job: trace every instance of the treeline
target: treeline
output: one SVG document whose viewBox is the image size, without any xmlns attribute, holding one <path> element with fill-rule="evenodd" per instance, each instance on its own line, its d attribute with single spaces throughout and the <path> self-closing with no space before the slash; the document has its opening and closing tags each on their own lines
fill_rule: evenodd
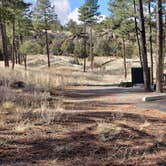
<svg viewBox="0 0 166 166">
<path fill-rule="evenodd" d="M 48 66 L 50 66 L 49 43 L 48 32 L 46 31 L 50 30 L 54 31 L 61 28 L 61 26 L 57 19 L 57 15 L 56 15 L 54 7 L 52 7 L 50 0 L 38 0 L 34 9 L 32 11 L 32 6 L 30 3 L 26 3 L 22 0 L 0 0 L 0 20 L 1 40 L 0 45 L 2 57 L 1 57 L 4 61 L 5 67 L 9 67 L 9 61 L 12 60 L 12 68 L 14 69 L 15 62 L 20 64 L 24 61 L 26 61 L 26 54 L 30 52 L 34 52 L 39 50 L 41 48 L 45 47 L 48 59 Z M 36 47 L 31 47 L 34 43 Z"/>
<path fill-rule="evenodd" d="M 16 63 L 22 64 L 21 63 L 26 60 L 26 54 L 47 54 L 48 60 L 48 65 L 50 68 L 50 53 L 56 55 L 66 55 L 84 58 L 90 55 L 92 62 L 95 56 L 106 56 L 115 55 L 119 42 L 115 41 L 112 37 L 112 32 L 105 30 L 101 32 L 103 28 L 98 22 L 98 18 L 100 14 L 98 11 L 99 7 L 98 5 L 98 1 L 87 0 L 84 5 L 80 9 L 80 21 L 82 21 L 82 25 L 79 25 L 71 19 L 66 26 L 62 26 L 59 22 L 54 8 L 49 0 L 37 0 L 34 8 L 32 8 L 32 5 L 21 0 L 12 1 L 10 0 L 1 0 L 0 7 L 1 40 L 0 45 L 0 49 L 1 59 L 3 59 L 7 68 L 9 65 L 9 61 L 12 60 L 12 66 L 13 70 Z M 93 68 L 93 61 L 92 64 Z"/>
<path fill-rule="evenodd" d="M 156 63 L 156 71 L 155 76 L 156 92 L 163 92 L 163 77 L 164 51 L 165 35 L 164 24 L 166 24 L 165 14 L 164 9 L 165 11 L 165 1 L 159 0 L 110 0 L 109 3 L 110 17 L 97 26 L 100 30 L 107 29 L 112 31 L 113 37 L 116 42 L 119 42 L 120 50 L 121 48 L 124 61 L 124 65 L 125 77 L 127 76 L 126 61 L 126 44 L 132 43 L 137 45 L 139 60 L 140 58 L 140 64 L 143 68 L 144 81 L 144 85 L 145 91 L 151 91 L 151 86 L 154 82 L 154 63 Z M 90 16 L 97 16 L 96 11 L 97 7 L 94 6 L 92 14 L 89 13 L 92 5 L 88 5 L 89 1 L 85 1 L 85 4 L 81 7 L 80 11 L 81 15 L 80 18 L 82 22 L 83 20 L 84 26 L 87 25 L 93 29 L 94 22 L 89 24 L 89 20 L 94 19 Z M 93 65 L 93 57 L 90 63 Z M 147 60 L 150 59 L 150 66 Z M 148 52 L 151 56 L 148 58 Z M 150 75 L 148 68 L 150 67 Z M 152 61 L 155 59 L 155 62 Z"/>
<path fill-rule="evenodd" d="M 79 12 L 80 13 L 79 18 L 82 24 L 78 24 L 71 19 L 65 26 L 62 26 L 58 20 L 55 9 L 51 4 L 50 0 L 37 0 L 34 8 L 32 8 L 31 4 L 26 3 L 22 0 L 17 0 L 13 1 L 9 0 L 0 0 L 0 17 L 1 39 L 0 52 L 3 56 L 4 63 L 7 68 L 9 65 L 9 60 L 12 60 L 12 69 L 15 63 L 22 63 L 22 61 L 26 61 L 26 54 L 46 54 L 48 59 L 48 67 L 50 67 L 50 54 L 73 56 L 85 59 L 84 60 L 84 72 L 86 69 L 86 59 L 89 58 L 91 62 L 91 69 L 93 70 L 95 56 L 121 56 L 124 60 L 124 66 L 125 78 L 127 75 L 126 58 L 138 56 L 140 60 L 140 64 L 143 68 L 144 74 L 145 91 L 150 91 L 150 85 L 156 83 L 157 91 L 162 92 L 163 91 L 162 82 L 163 69 L 165 46 L 164 48 L 165 40 L 165 30 L 163 25 L 166 24 L 165 10 L 165 1 L 159 0 L 110 0 L 108 4 L 108 8 L 110 11 L 110 16 L 101 21 L 101 16 L 99 10 L 98 0 L 85 0 L 85 3 L 80 7 Z M 154 73 L 154 65 L 156 62 L 156 73 Z M 148 67 L 150 67 L 150 77 L 148 71 Z M 154 77 L 157 79 L 154 83 Z"/>
</svg>

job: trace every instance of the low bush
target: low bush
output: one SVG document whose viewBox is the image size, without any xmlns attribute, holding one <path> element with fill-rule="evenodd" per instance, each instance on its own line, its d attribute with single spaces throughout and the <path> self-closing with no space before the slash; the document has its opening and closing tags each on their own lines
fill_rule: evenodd
<svg viewBox="0 0 166 166">
<path fill-rule="evenodd" d="M 29 40 L 29 41 L 24 42 L 21 46 L 20 49 L 21 53 L 34 55 L 37 54 L 42 54 L 43 53 L 43 49 L 42 49 L 41 45 L 34 41 Z"/>
</svg>

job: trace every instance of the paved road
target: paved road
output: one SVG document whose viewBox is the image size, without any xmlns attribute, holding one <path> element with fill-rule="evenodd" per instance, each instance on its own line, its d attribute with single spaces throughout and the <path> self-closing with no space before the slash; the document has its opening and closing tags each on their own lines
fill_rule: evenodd
<svg viewBox="0 0 166 166">
<path fill-rule="evenodd" d="M 151 109 L 155 109 L 166 112 L 166 99 L 162 100 L 153 101 L 149 102 L 144 102 L 142 101 L 143 97 L 148 96 L 156 95 L 156 93 L 150 93 L 152 92 L 147 93 L 146 94 L 142 88 L 125 88 L 121 87 L 105 86 L 92 86 L 90 87 L 84 87 L 69 91 L 68 94 L 70 96 L 76 100 L 73 102 L 88 101 L 99 100 L 97 97 L 101 97 L 99 103 L 102 100 L 106 103 L 104 104 L 109 106 L 116 105 L 128 105 L 133 104 L 140 108 Z"/>
<path fill-rule="evenodd" d="M 158 109 L 158 110 L 166 112 L 166 99 L 162 100 L 160 100 L 148 102 L 142 102 L 137 104 L 138 107 L 150 109 Z"/>
</svg>

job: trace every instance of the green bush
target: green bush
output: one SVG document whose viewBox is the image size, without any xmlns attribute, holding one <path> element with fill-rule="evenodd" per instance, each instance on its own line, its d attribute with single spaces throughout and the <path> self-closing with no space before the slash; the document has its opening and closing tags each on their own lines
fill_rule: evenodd
<svg viewBox="0 0 166 166">
<path fill-rule="evenodd" d="M 83 49 L 82 42 L 81 41 L 77 41 L 76 43 L 75 41 L 74 54 L 76 57 L 81 57 L 79 58 L 83 57 Z"/>
<path fill-rule="evenodd" d="M 88 57 L 89 53 L 89 45 L 90 44 L 86 43 L 86 55 L 84 55 L 84 50 L 83 39 L 79 40 L 77 40 L 74 44 L 74 55 L 79 58 L 84 58 L 85 56 Z"/>
<path fill-rule="evenodd" d="M 126 44 L 126 56 L 127 58 L 131 58 L 135 55 L 133 54 L 136 54 L 136 49 L 134 45 L 129 43 L 130 44 Z"/>
<path fill-rule="evenodd" d="M 100 56 L 109 56 L 111 53 L 111 49 L 109 41 L 108 41 L 104 39 L 101 39 L 97 41 L 94 46 L 94 54 Z"/>
<path fill-rule="evenodd" d="M 73 41 L 71 40 L 67 40 L 69 41 L 66 41 L 63 43 L 61 48 L 64 54 L 64 55 L 73 54 L 74 52 L 74 46 L 75 48 Z"/>
<path fill-rule="evenodd" d="M 22 53 L 34 55 L 38 54 L 42 54 L 43 52 L 43 47 L 42 49 L 41 45 L 34 41 L 28 40 L 30 41 L 25 41 L 20 47 L 20 52 Z"/>
<path fill-rule="evenodd" d="M 54 40 L 51 45 L 50 48 L 50 52 L 54 55 L 61 55 L 62 53 L 61 47 L 62 43 L 62 41 L 60 40 Z"/>
</svg>

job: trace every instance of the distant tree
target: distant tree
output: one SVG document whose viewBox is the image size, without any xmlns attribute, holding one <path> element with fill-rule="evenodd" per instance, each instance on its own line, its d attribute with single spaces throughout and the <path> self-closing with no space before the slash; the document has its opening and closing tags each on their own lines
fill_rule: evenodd
<svg viewBox="0 0 166 166">
<path fill-rule="evenodd" d="M 79 40 L 75 43 L 74 52 L 74 53 L 76 57 L 82 58 L 84 50 L 83 52 L 83 48 L 84 49 L 82 45 L 82 41 L 80 40 Z"/>
<path fill-rule="evenodd" d="M 35 41 L 31 40 L 27 40 L 21 44 L 20 47 L 19 51 L 23 54 L 28 54 L 33 55 L 40 54 L 44 53 L 41 51 L 43 51 L 41 45 Z"/>
<path fill-rule="evenodd" d="M 13 1 L 9 0 L 1 0 L 0 3 L 0 22 L 2 38 L 3 48 L 3 53 L 5 64 L 5 66 L 9 66 L 9 60 L 10 52 L 9 50 L 11 46 L 9 45 L 12 45 L 12 61 L 13 63 L 12 68 L 14 68 L 14 64 L 15 62 L 14 60 L 17 55 L 17 46 L 18 48 L 16 41 L 16 28 L 18 25 L 20 20 L 21 20 L 21 24 L 24 25 L 23 18 L 25 18 L 26 12 L 30 4 L 26 3 L 22 0 L 17 0 Z M 9 26 L 11 25 L 13 26 L 9 29 L 12 29 L 12 41 L 10 44 L 10 41 L 7 35 L 7 27 Z M 27 28 L 26 26 L 26 30 L 27 32 Z M 19 43 L 19 38 L 18 41 Z"/>
<path fill-rule="evenodd" d="M 57 20 L 53 22 L 50 26 L 50 28 L 52 32 L 61 31 L 63 30 L 63 26 L 61 24 L 59 20 Z"/>
<path fill-rule="evenodd" d="M 76 36 L 80 35 L 80 34 L 82 31 L 82 27 L 75 22 L 76 21 L 70 20 L 66 26 L 66 29 L 71 32 L 74 36 Z"/>
<path fill-rule="evenodd" d="M 111 11 L 110 24 L 112 25 L 112 29 L 116 35 L 117 37 L 116 41 L 117 40 L 121 40 L 121 46 L 122 54 L 124 62 L 124 74 L 125 80 L 127 77 L 127 73 L 126 52 L 126 41 L 127 39 L 129 43 L 130 42 L 131 34 L 135 32 L 134 29 L 134 23 L 132 19 L 133 8 L 132 3 L 134 3 L 130 0 L 127 1 L 127 2 L 124 0 L 119 0 L 113 1 L 115 0 L 110 0 L 109 7 L 110 13 Z"/>
<path fill-rule="evenodd" d="M 137 17 L 138 19 L 137 10 L 137 5 L 135 0 L 133 0 L 134 15 L 135 30 L 135 32 L 137 40 L 138 48 L 138 52 L 140 60 L 141 68 L 143 65 L 142 64 L 142 60 L 141 49 L 139 35 L 139 31 Z"/>
<path fill-rule="evenodd" d="M 51 46 L 50 45 L 50 50 L 53 55 L 61 55 L 62 53 L 62 49 L 61 48 L 63 41 L 59 39 L 55 39 L 54 41 L 53 39 Z"/>
<path fill-rule="evenodd" d="M 10 5 L 11 10 L 10 8 L 10 10 L 11 14 L 10 19 L 12 26 L 12 68 L 14 69 L 15 62 L 16 63 L 21 63 L 20 58 L 21 57 L 17 55 L 19 55 L 17 51 L 18 51 L 18 47 L 16 39 L 17 34 L 15 33 L 17 33 L 16 26 L 17 26 L 19 21 L 21 21 L 23 25 L 25 22 L 23 21 L 25 17 L 26 10 L 29 6 L 30 4 L 25 3 L 23 0 L 17 0 L 13 1 Z M 27 29 L 26 30 L 27 32 Z"/>
<path fill-rule="evenodd" d="M 52 26 L 52 23 L 57 21 L 57 14 L 55 12 L 55 8 L 51 5 L 51 1 L 49 0 L 37 0 L 35 8 L 33 14 L 33 22 L 35 29 L 37 29 L 41 31 L 45 30 L 45 39 L 46 49 L 48 61 L 48 67 L 50 67 L 50 53 L 49 49 L 48 34 L 48 29 L 49 31 L 51 24 Z"/>
<path fill-rule="evenodd" d="M 86 59 L 88 55 L 87 54 L 87 39 L 86 41 L 87 37 L 86 39 L 87 31 L 87 27 L 86 29 L 87 24 L 86 20 L 88 15 L 87 10 L 87 6 L 85 4 L 81 7 L 80 7 L 79 11 L 80 15 L 79 16 L 79 20 L 83 22 L 83 30 L 81 34 L 81 38 L 82 36 L 83 38 L 82 42 L 83 48 L 81 52 L 81 54 L 84 56 L 82 56 L 84 60 L 84 66 L 83 64 L 84 68 L 84 73 L 86 70 Z"/>
<path fill-rule="evenodd" d="M 97 18 L 98 14 L 99 16 L 98 8 L 99 10 L 98 0 L 85 0 L 85 2 L 81 8 L 79 10 L 80 15 L 79 16 L 79 20 L 82 21 L 84 26 L 83 31 L 84 38 L 83 42 L 84 48 L 84 70 L 85 72 L 86 64 L 86 57 L 88 56 L 86 50 L 86 44 L 87 46 L 86 39 L 87 35 L 86 26 L 89 25 L 90 27 L 90 49 L 91 65 L 92 70 L 93 68 L 93 61 L 94 59 L 92 47 L 92 25 L 96 22 Z"/>
<path fill-rule="evenodd" d="M 1 0 L 0 3 L 0 25 L 2 40 L 2 44 L 3 50 L 2 48 L 4 63 L 5 67 L 9 67 L 9 59 L 8 44 L 8 39 L 6 29 L 6 23 L 8 20 L 10 16 L 11 15 L 9 6 L 10 2 L 9 0 Z"/>
<path fill-rule="evenodd" d="M 93 26 L 97 23 L 98 17 L 100 14 L 99 10 L 98 12 L 99 9 L 98 0 L 86 0 L 85 4 L 87 7 L 87 13 L 88 11 L 87 18 L 87 22 L 90 27 L 90 51 L 91 65 L 91 69 L 93 69 L 94 58 L 93 51 L 93 38 L 92 34 L 93 36 L 92 30 L 93 32 Z"/>
<path fill-rule="evenodd" d="M 94 51 L 95 55 L 102 56 L 108 56 L 112 53 L 111 50 L 109 41 L 104 39 L 98 39 L 98 42 L 97 40 L 94 46 Z"/>
<path fill-rule="evenodd" d="M 66 40 L 62 45 L 62 50 L 65 55 L 68 55 L 73 54 L 74 50 L 74 44 L 72 40 Z"/>
</svg>

